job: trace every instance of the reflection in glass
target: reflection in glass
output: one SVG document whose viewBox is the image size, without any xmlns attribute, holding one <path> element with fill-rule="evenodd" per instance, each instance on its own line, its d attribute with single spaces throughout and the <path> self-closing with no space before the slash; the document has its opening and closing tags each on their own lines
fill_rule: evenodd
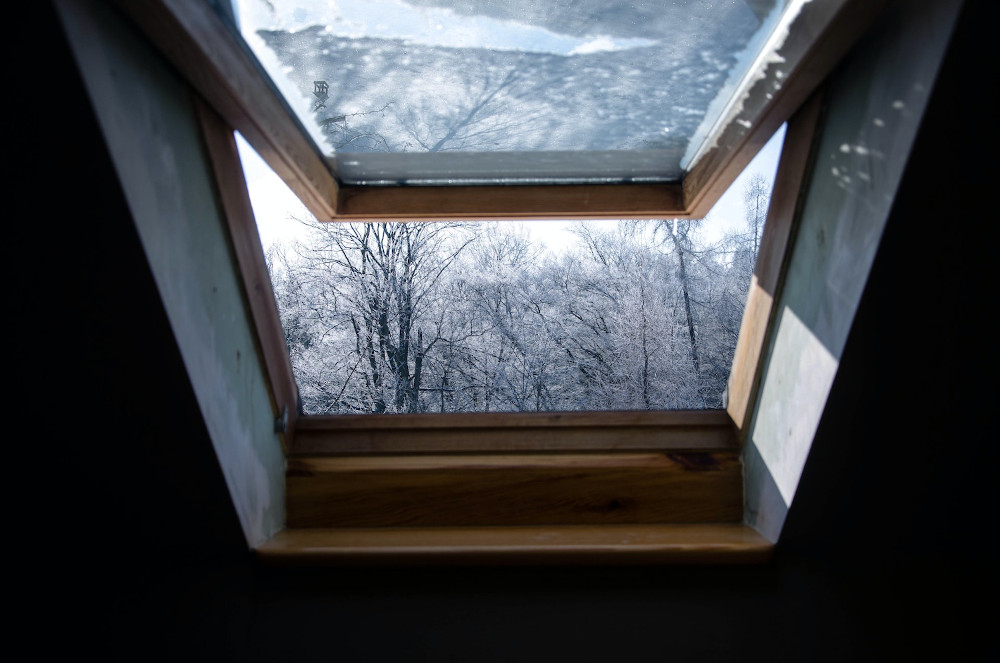
<svg viewBox="0 0 1000 663">
<path fill-rule="evenodd" d="M 242 35 L 345 182 L 374 184 L 419 183 L 536 182 L 677 181 L 682 175 L 681 163 L 699 129 L 715 121 L 708 109 L 722 107 L 716 100 L 731 93 L 777 22 L 788 0 L 640 2 L 496 0 L 347 0 L 306 2 L 301 0 L 233 0 Z"/>
</svg>

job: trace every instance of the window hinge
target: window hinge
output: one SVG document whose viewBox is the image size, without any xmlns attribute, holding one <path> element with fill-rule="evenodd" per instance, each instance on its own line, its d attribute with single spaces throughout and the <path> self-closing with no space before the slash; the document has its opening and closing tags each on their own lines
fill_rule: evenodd
<svg viewBox="0 0 1000 663">
<path fill-rule="evenodd" d="M 287 403 L 283 408 L 281 415 L 275 418 L 274 425 L 274 432 L 278 434 L 285 433 L 287 429 L 289 414 Z"/>
</svg>

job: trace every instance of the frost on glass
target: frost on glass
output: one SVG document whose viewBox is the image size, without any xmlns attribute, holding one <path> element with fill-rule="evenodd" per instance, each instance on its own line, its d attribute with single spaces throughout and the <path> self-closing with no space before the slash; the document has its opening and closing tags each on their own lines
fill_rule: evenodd
<svg viewBox="0 0 1000 663">
<path fill-rule="evenodd" d="M 699 127 L 712 121 L 707 111 L 720 94 L 729 94 L 776 23 L 788 0 L 758 0 L 647 2 L 496 0 L 234 0 L 240 32 L 344 181 L 369 184 L 412 183 L 473 183 L 481 181 L 663 181 L 681 178 L 681 161 Z"/>
</svg>

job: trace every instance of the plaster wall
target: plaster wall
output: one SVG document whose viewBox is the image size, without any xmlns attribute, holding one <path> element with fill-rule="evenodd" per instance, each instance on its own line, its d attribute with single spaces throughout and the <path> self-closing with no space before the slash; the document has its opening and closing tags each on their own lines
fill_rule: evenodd
<svg viewBox="0 0 1000 663">
<path fill-rule="evenodd" d="M 78 62 L 184 362 L 249 546 L 257 545 L 282 528 L 284 519 L 284 455 L 273 429 L 274 418 L 265 371 L 257 352 L 254 333 L 214 184 L 190 93 L 167 66 L 102 2 L 56 2 L 57 8 Z M 170 404 L 164 403 L 164 416 L 170 416 Z"/>
<path fill-rule="evenodd" d="M 945 0 L 922 0 L 895 4 L 834 74 L 825 93 L 828 104 L 781 292 L 775 303 L 777 318 L 766 356 L 760 392 L 750 424 L 746 454 L 746 520 L 770 539 L 777 540 L 803 470 L 901 178 L 961 4 Z"/>
</svg>

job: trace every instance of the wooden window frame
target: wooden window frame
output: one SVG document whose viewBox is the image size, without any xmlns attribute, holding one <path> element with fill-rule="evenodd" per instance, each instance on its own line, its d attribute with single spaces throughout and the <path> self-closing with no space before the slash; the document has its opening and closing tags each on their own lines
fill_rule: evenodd
<svg viewBox="0 0 1000 663">
<path fill-rule="evenodd" d="M 657 451 L 738 448 L 747 425 L 762 370 L 762 351 L 781 284 L 785 259 L 809 169 L 813 141 L 820 118 L 823 93 L 817 92 L 789 121 L 780 156 L 776 178 L 728 382 L 726 409 L 697 411 L 520 413 L 308 416 L 299 414 L 297 390 L 278 312 L 232 128 L 203 102 L 197 105 L 206 147 L 210 158 L 265 365 L 284 450 L 288 456 L 373 454 L 603 451 Z"/>
<path fill-rule="evenodd" d="M 817 92 L 789 121 L 730 377 L 727 410 L 673 411 L 302 416 L 296 411 L 297 391 L 232 128 L 204 103 L 197 104 L 201 127 L 258 338 L 287 463 L 286 499 L 296 503 L 296 516 L 286 521 L 286 529 L 255 549 L 260 560 L 275 565 L 414 564 L 742 564 L 767 562 L 774 545 L 743 522 L 711 522 L 743 513 L 742 489 L 735 491 L 723 473 L 705 473 L 693 482 L 677 483 L 692 462 L 739 469 L 742 440 L 762 371 L 763 348 L 779 296 L 786 256 L 799 212 L 822 108 L 822 92 Z M 566 516 L 608 485 L 654 506 L 629 513 L 629 522 L 591 525 Z M 451 485 L 491 485 L 501 510 L 483 510 L 483 503 L 440 512 L 452 502 Z M 558 524 L 525 524 L 523 513 L 538 514 L 538 502 L 561 505 L 551 513 Z M 538 478 L 570 488 L 537 489 Z M 680 490 L 689 500 L 682 505 L 672 504 Z M 322 526 L 329 517 L 337 520 L 337 528 Z M 371 495 L 372 476 L 380 490 Z M 451 519 L 446 527 L 434 518 Z"/>
<path fill-rule="evenodd" d="M 486 467 L 518 491 L 517 476 L 525 473 L 575 471 L 584 465 L 590 479 L 629 485 L 637 480 L 659 482 L 689 453 L 724 464 L 738 457 L 760 378 L 764 341 L 770 329 L 809 164 L 822 107 L 820 83 L 887 3 L 843 0 L 809 4 L 801 19 L 809 21 L 808 40 L 789 39 L 784 52 L 792 60 L 779 91 L 768 76 L 750 90 L 743 107 L 719 135 L 717 146 L 698 161 L 682 183 L 667 185 L 597 185 L 510 187 L 416 187 L 359 190 L 340 186 L 283 101 L 278 98 L 249 55 L 207 3 L 165 0 L 136 3 L 114 0 L 199 94 L 198 114 L 266 372 L 278 432 L 291 472 L 321 469 L 343 476 L 362 467 L 403 474 L 416 463 L 428 465 L 447 481 L 469 480 Z M 727 409 L 709 411 L 308 416 L 299 414 L 296 386 L 234 136 L 238 130 L 319 220 L 547 218 L 702 218 L 777 129 L 787 121 L 788 127 L 729 380 Z M 335 562 L 559 563 L 758 562 L 768 558 L 772 544 L 745 525 L 724 526 L 698 521 L 696 512 L 671 525 L 578 527 L 569 522 L 535 528 L 514 524 L 499 531 L 492 522 L 463 521 L 461 527 L 421 526 L 417 535 L 380 520 L 358 529 L 284 531 L 258 549 L 268 561 Z"/>
</svg>

